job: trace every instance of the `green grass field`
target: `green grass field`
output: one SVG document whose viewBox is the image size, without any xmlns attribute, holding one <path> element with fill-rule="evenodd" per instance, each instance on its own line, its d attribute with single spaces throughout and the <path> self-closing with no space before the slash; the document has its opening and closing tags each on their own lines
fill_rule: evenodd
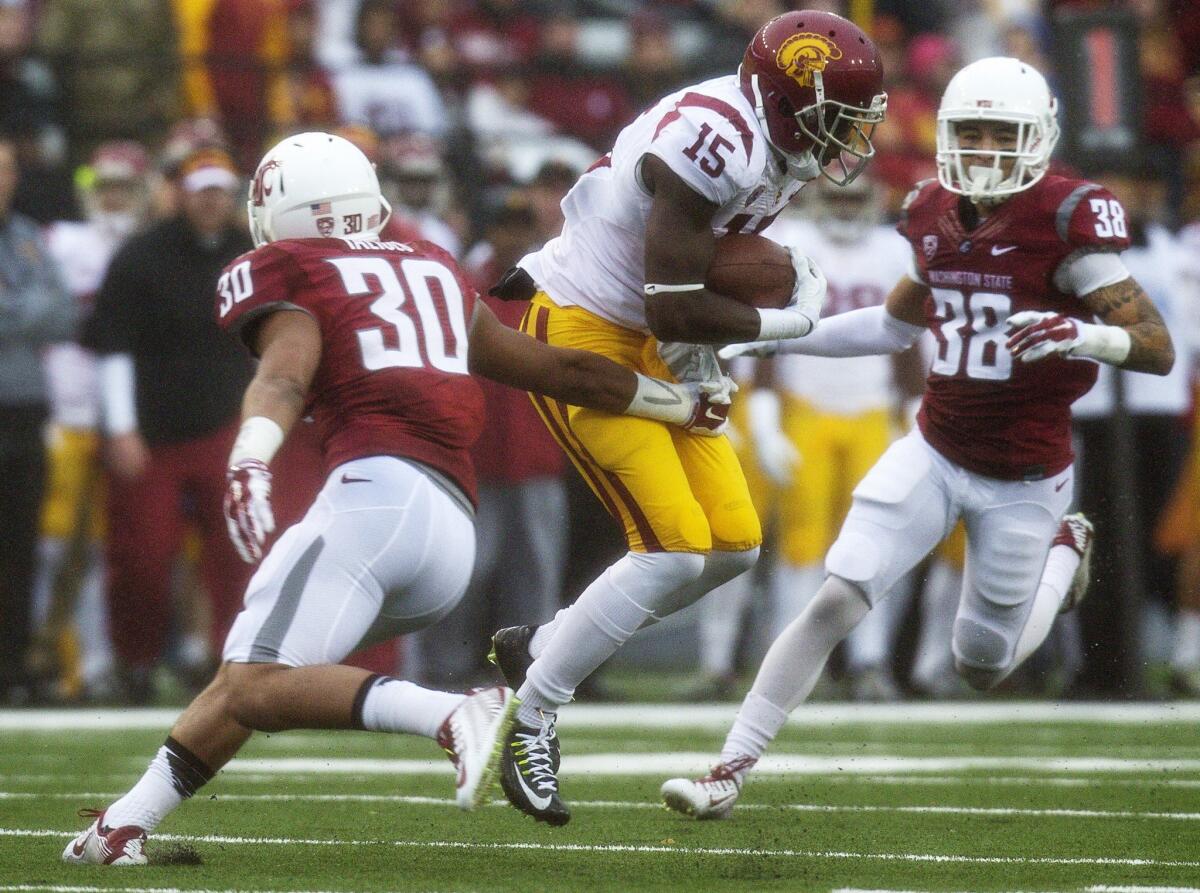
<svg viewBox="0 0 1200 893">
<path fill-rule="evenodd" d="M 0 712 L 0 893 L 7 891 L 314 891 L 798 890 L 1200 892 L 1200 705 L 1026 705 L 996 702 L 970 705 L 812 706 L 798 712 L 743 795 L 732 821 L 696 823 L 659 808 L 657 789 L 666 776 L 695 773 L 716 753 L 735 708 L 660 705 L 568 708 L 563 714 L 563 793 L 575 808 L 572 822 L 561 830 L 538 825 L 498 802 L 470 815 L 453 808 L 450 767 L 432 742 L 364 733 L 290 733 L 258 737 L 226 771 L 169 819 L 146 847 L 153 864 L 143 869 L 84 868 L 60 864 L 59 855 L 71 834 L 86 823 L 74 815 L 80 806 L 104 806 L 137 778 L 165 733 L 172 711 Z M 171 863 L 190 851 L 199 854 L 201 865 Z"/>
</svg>

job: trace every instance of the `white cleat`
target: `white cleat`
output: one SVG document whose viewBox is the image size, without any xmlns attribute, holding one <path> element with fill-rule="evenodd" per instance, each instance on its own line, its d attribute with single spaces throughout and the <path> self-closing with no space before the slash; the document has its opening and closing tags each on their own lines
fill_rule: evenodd
<svg viewBox="0 0 1200 893">
<path fill-rule="evenodd" d="M 738 798 L 744 776 L 757 760 L 750 757 L 739 757 L 728 763 L 720 763 L 713 767 L 709 774 L 697 780 L 678 778 L 667 780 L 661 787 L 663 802 L 668 808 L 699 820 L 722 819 L 729 817 Z"/>
<path fill-rule="evenodd" d="M 515 710 L 509 709 L 515 702 L 512 691 L 502 685 L 468 692 L 466 698 L 447 718 L 439 731 L 437 739 L 457 769 L 456 794 L 457 805 L 463 810 L 474 810 L 483 804 L 496 777 L 505 741 L 515 717 Z"/>
<path fill-rule="evenodd" d="M 1093 524 L 1081 513 L 1067 514 L 1062 518 L 1059 530 L 1052 542 L 1052 547 L 1060 545 L 1069 547 L 1080 556 L 1080 563 L 1071 581 L 1059 612 L 1063 614 L 1074 609 L 1083 601 L 1090 583 L 1090 561 L 1095 537 Z"/>
<path fill-rule="evenodd" d="M 81 817 L 96 817 L 91 826 L 77 836 L 63 851 L 62 860 L 67 863 L 121 866 L 138 866 L 148 864 L 142 848 L 147 839 L 146 830 L 133 825 L 114 828 L 104 825 L 104 812 L 86 808 L 79 812 Z"/>
</svg>

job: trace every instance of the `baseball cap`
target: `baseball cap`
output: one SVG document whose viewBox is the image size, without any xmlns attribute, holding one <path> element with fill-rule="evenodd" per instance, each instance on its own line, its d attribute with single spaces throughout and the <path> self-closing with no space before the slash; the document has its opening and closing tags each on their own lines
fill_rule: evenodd
<svg viewBox="0 0 1200 893">
<path fill-rule="evenodd" d="M 213 147 L 204 147 L 194 151 L 184 158 L 180 165 L 178 177 L 180 185 L 186 192 L 197 192 L 207 188 L 215 187 L 235 191 L 240 187 L 241 179 L 235 164 L 229 154 L 221 149 Z"/>
<path fill-rule="evenodd" d="M 146 175 L 149 165 L 147 153 L 141 145 L 132 141 L 108 141 L 99 146 L 91 158 L 90 165 L 94 178 L 98 182 L 129 182 L 139 180 Z"/>
</svg>

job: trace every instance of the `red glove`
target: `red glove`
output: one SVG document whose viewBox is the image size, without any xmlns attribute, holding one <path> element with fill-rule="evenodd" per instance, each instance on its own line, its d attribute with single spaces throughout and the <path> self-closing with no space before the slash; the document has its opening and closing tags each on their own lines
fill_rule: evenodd
<svg viewBox="0 0 1200 893">
<path fill-rule="evenodd" d="M 692 391 L 694 400 L 691 417 L 681 426 L 686 430 L 701 436 L 717 437 L 723 435 L 728 424 L 732 393 L 737 390 L 737 385 L 729 378 L 721 376 L 717 381 L 687 382 L 683 385 Z"/>
<path fill-rule="evenodd" d="M 244 459 L 227 470 L 227 488 L 224 499 L 224 511 L 229 535 L 241 558 L 252 565 L 262 558 L 265 539 L 276 528 L 270 501 L 272 475 L 266 464 L 256 459 Z"/>
<path fill-rule="evenodd" d="M 1054 354 L 1067 357 L 1073 348 L 1080 344 L 1082 336 L 1078 321 L 1057 313 L 1038 311 L 1024 311 L 1010 316 L 1006 321 L 1011 333 L 1006 346 L 1014 358 L 1018 358 L 1025 362 L 1033 362 Z"/>
</svg>

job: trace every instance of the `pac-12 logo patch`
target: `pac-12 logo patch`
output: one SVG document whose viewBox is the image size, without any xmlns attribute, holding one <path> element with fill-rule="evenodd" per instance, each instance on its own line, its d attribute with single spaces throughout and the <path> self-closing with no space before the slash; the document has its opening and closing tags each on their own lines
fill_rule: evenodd
<svg viewBox="0 0 1200 893">
<path fill-rule="evenodd" d="M 928 234 L 923 237 L 922 246 L 923 252 L 927 260 L 932 260 L 938 249 L 939 240 L 937 234 Z"/>
<path fill-rule="evenodd" d="M 829 61 L 842 58 L 842 52 L 836 44 L 828 38 L 815 33 L 807 32 L 790 36 L 784 41 L 777 52 L 776 61 L 780 68 L 802 86 L 810 87 L 814 84 L 813 72 L 824 71 Z"/>
</svg>

